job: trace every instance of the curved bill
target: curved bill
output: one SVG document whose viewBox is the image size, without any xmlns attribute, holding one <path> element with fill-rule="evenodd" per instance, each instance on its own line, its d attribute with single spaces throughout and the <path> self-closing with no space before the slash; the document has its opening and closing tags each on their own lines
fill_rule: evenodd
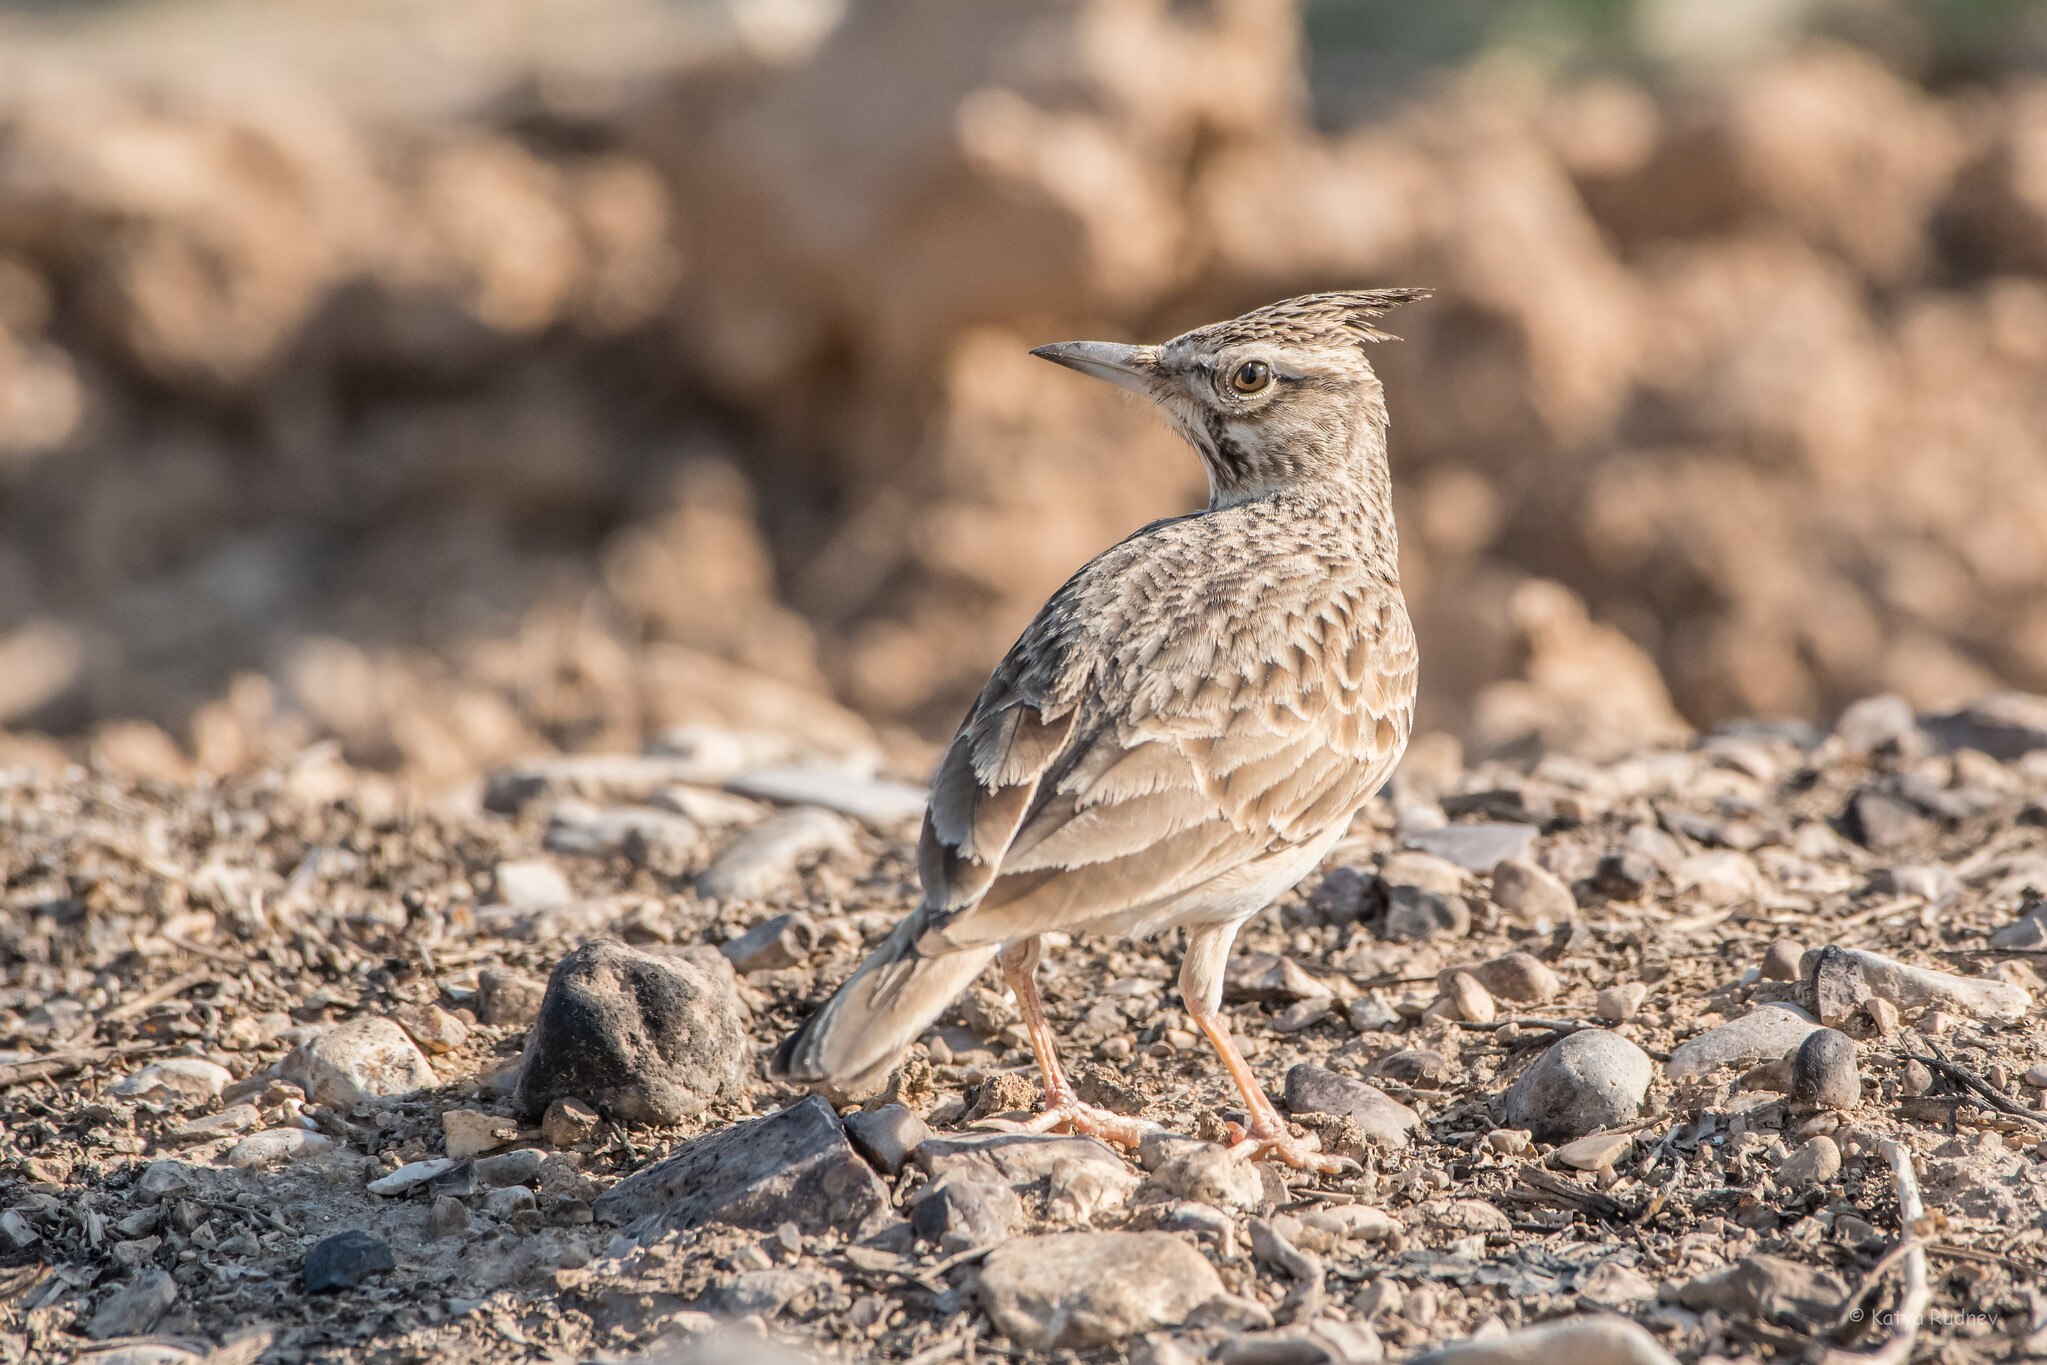
<svg viewBox="0 0 2047 1365">
<path fill-rule="evenodd" d="M 1072 341 L 1033 348 L 1031 354 L 1141 394 L 1150 394 L 1150 374 L 1157 361 L 1156 351 L 1149 347 L 1097 341 Z"/>
</svg>

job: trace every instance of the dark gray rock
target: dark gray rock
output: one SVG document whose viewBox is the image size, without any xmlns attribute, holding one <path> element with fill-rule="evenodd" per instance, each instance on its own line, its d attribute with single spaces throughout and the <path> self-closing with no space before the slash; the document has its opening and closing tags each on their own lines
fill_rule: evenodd
<svg viewBox="0 0 2047 1365">
<path fill-rule="evenodd" d="M 366 1232 L 353 1229 L 332 1235 L 315 1244 L 306 1254 L 303 1273 L 304 1287 L 308 1293 L 322 1293 L 354 1288 L 371 1275 L 394 1270 L 397 1264 L 389 1244 Z"/>
<path fill-rule="evenodd" d="M 1661 873 L 1656 861 L 1642 850 L 1630 847 L 1610 853 L 1600 859 L 1590 879 L 1593 890 L 1611 900 L 1633 900 L 1639 898 L 1656 883 Z"/>
<path fill-rule="evenodd" d="M 473 1173 L 477 1182 L 486 1187 L 496 1188 L 530 1184 L 539 1178 L 546 1154 L 535 1148 L 522 1148 L 499 1154 L 478 1158 L 473 1164 Z"/>
<path fill-rule="evenodd" d="M 150 1267 L 114 1291 L 95 1312 L 87 1327 L 87 1334 L 95 1340 L 137 1336 L 148 1332 L 177 1299 L 178 1286 L 169 1273 L 160 1268 Z"/>
<path fill-rule="evenodd" d="M 1527 858 L 1540 831 L 1536 825 L 1516 822 L 1486 821 L 1451 824 L 1438 829 L 1415 833 L 1406 840 L 1407 846 L 1427 852 L 1475 873 L 1488 873 L 1502 861 Z"/>
<path fill-rule="evenodd" d="M 2047 746 L 2047 696 L 2007 691 L 1986 696 L 1957 711 L 1925 717 L 1924 727 L 1938 742 L 1950 748 L 1975 748 L 2005 763 Z"/>
<path fill-rule="evenodd" d="M 1831 1321 L 1848 1293 L 1845 1284 L 1833 1272 L 1760 1253 L 1724 1268 L 1697 1277 L 1678 1286 L 1675 1297 L 1682 1306 L 1696 1310 L 1714 1309 L 1736 1317 L 1770 1319 L 1781 1317 L 1802 1324 Z"/>
<path fill-rule="evenodd" d="M 632 1238 L 646 1243 L 672 1231 L 719 1223 L 768 1231 L 790 1221 L 806 1234 L 835 1230 L 848 1235 L 863 1235 L 893 1220 L 889 1195 L 872 1168 L 854 1150 L 831 1106 L 815 1095 L 774 1114 L 735 1125 L 690 1142 L 668 1158 L 621 1181 L 597 1199 L 593 1210 L 601 1221 L 624 1225 Z"/>
<path fill-rule="evenodd" d="M 1809 1033 L 1793 1055 L 1791 1096 L 1794 1102 L 1803 1106 L 1844 1111 L 1852 1110 L 1860 1098 L 1860 1080 L 1854 1042 L 1844 1034 L 1830 1028 L 1822 1028 Z"/>
<path fill-rule="evenodd" d="M 479 1022 L 491 1026 L 522 1026 L 530 1024 L 537 1016 L 545 991 L 544 984 L 523 973 L 501 968 L 486 968 L 481 972 L 473 1005 Z"/>
<path fill-rule="evenodd" d="M 1314 1064 L 1302 1063 L 1290 1068 L 1285 1080 L 1285 1105 L 1294 1114 L 1332 1114 L 1353 1119 L 1364 1135 L 1394 1149 L 1408 1145 L 1409 1131 L 1420 1124 L 1420 1115 L 1378 1088 Z"/>
<path fill-rule="evenodd" d="M 1561 1142 L 1633 1120 L 1639 1113 L 1653 1072 L 1651 1058 L 1632 1042 L 1606 1030 L 1587 1029 L 1569 1035 L 1548 1048 L 1510 1088 L 1504 1101 L 1507 1126 L 1529 1130 L 1540 1140 Z"/>
<path fill-rule="evenodd" d="M 1463 937 L 1470 929 L 1470 910 L 1464 898 L 1408 885 L 1395 885 L 1388 889 L 1387 909 L 1379 931 L 1379 937 L 1392 942 L 1415 942 L 1435 937 Z"/>
<path fill-rule="evenodd" d="M 711 1102 L 741 1094 L 750 1082 L 751 1050 L 746 1030 L 746 1011 L 723 959 L 707 953 L 716 968 L 684 956 L 657 957 L 609 940 L 598 940 L 575 950 L 554 969 L 528 1044 L 515 1098 L 520 1117 L 536 1122 L 556 1098 L 579 1098 L 616 1120 L 665 1125 L 702 1111 Z"/>
<path fill-rule="evenodd" d="M 903 1105 L 891 1103 L 869 1111 L 856 1112 L 844 1119 L 844 1127 L 855 1148 L 881 1171 L 891 1176 L 899 1172 L 916 1148 L 930 1136 L 930 1129 L 921 1117 Z"/>
</svg>

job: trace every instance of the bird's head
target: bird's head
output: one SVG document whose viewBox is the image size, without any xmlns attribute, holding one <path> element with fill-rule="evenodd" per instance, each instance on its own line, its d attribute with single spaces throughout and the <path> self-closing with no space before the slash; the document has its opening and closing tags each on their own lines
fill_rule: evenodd
<svg viewBox="0 0 2047 1365">
<path fill-rule="evenodd" d="M 1154 401 L 1168 421 L 1197 451 L 1208 472 L 1213 505 L 1227 505 L 1278 488 L 1322 478 L 1379 478 L 1384 471 L 1386 414 L 1381 386 L 1364 352 L 1368 343 L 1389 339 L 1373 322 L 1396 305 L 1424 297 L 1426 289 L 1388 289 L 1314 294 L 1277 302 L 1228 321 L 1210 324 L 1155 346 L 1081 340 L 1038 347 L 1031 353 L 1117 385 Z"/>
</svg>

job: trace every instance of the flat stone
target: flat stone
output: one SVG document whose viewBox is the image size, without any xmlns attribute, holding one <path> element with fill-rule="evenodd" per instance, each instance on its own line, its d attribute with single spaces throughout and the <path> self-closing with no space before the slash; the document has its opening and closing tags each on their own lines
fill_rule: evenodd
<svg viewBox="0 0 2047 1365">
<path fill-rule="evenodd" d="M 1831 1027 L 1851 1017 L 1866 999 L 1881 999 L 1900 1010 L 1921 1009 L 1944 1011 L 1999 1023 L 2014 1023 L 2024 1018 L 2031 1006 L 2030 992 L 2008 981 L 1980 978 L 1966 978 L 1932 969 L 1910 965 L 1875 952 L 1829 946 L 1808 953 L 1804 965 L 1805 988 L 1822 1021 Z"/>
<path fill-rule="evenodd" d="M 1765 1004 L 1740 1017 L 1693 1038 L 1674 1049 L 1664 1070 L 1673 1081 L 1706 1074 L 1722 1066 L 1777 1060 L 1787 1055 L 1821 1025 L 1803 1010 L 1789 1004 Z"/>
<path fill-rule="evenodd" d="M 1749 1319 L 1767 1319 L 1788 1313 L 1807 1323 L 1830 1321 L 1848 1293 L 1845 1284 L 1831 1272 L 1770 1255 L 1757 1254 L 1722 1269 L 1705 1274 L 1677 1286 L 1675 1297 L 1682 1306 L 1696 1310 L 1712 1309 Z"/>
<path fill-rule="evenodd" d="M 1411 1358 L 1408 1365 L 1677 1365 L 1676 1359 L 1638 1322 L 1602 1313 L 1591 1316 L 1563 1318 L 1502 1334 L 1458 1342 Z"/>
<path fill-rule="evenodd" d="M 369 1193 L 385 1197 L 399 1196 L 455 1169 L 460 1162 L 449 1158 L 434 1158 L 404 1164 L 383 1176 L 368 1182 L 366 1187 Z"/>
<path fill-rule="evenodd" d="M 396 1262 L 391 1248 L 387 1243 L 365 1231 L 353 1229 L 331 1235 L 316 1243 L 306 1254 L 303 1276 L 304 1287 L 308 1293 L 325 1293 L 354 1288 L 371 1275 L 395 1270 Z"/>
<path fill-rule="evenodd" d="M 1987 695 L 1954 712 L 1927 716 L 1923 726 L 1937 742 L 1954 749 L 1973 748 L 2005 763 L 2047 747 L 2047 696 L 2012 691 Z"/>
<path fill-rule="evenodd" d="M 1193 1202 L 1235 1213 L 1257 1212 L 1265 1201 L 1264 1180 L 1256 1166 L 1217 1144 L 1203 1142 L 1167 1157 L 1151 1174 L 1147 1184 L 1159 1197 Z"/>
<path fill-rule="evenodd" d="M 100 1304 L 87 1325 L 87 1334 L 95 1340 L 142 1335 L 150 1330 L 178 1298 L 178 1286 L 169 1273 L 152 1266 L 117 1288 Z"/>
<path fill-rule="evenodd" d="M 1290 1068 L 1285 1080 L 1284 1095 L 1287 1109 L 1294 1114 L 1313 1113 L 1338 1115 L 1355 1121 L 1363 1135 L 1392 1149 L 1404 1148 L 1410 1141 L 1409 1134 L 1422 1122 L 1418 1113 L 1377 1087 L 1313 1064 L 1303 1063 Z"/>
<path fill-rule="evenodd" d="M 1794 1102 L 1804 1107 L 1845 1111 L 1852 1110 L 1860 1099 L 1860 1079 L 1856 1061 L 1856 1048 L 1852 1040 L 1836 1030 L 1821 1027 L 1807 1035 L 1792 1056 L 1791 1096 Z"/>
<path fill-rule="evenodd" d="M 1508 1126 L 1526 1129 L 1543 1140 L 1564 1141 L 1631 1121 L 1639 1114 L 1653 1071 L 1653 1063 L 1641 1049 L 1626 1039 L 1605 1030 L 1586 1029 L 1566 1036 L 1550 1046 L 1511 1086 L 1504 1099 Z"/>
<path fill-rule="evenodd" d="M 476 1160 L 474 1170 L 477 1181 L 487 1187 L 506 1187 L 530 1184 L 540 1178 L 545 1154 L 533 1148 L 522 1148 Z"/>
<path fill-rule="evenodd" d="M 626 1178 L 597 1198 L 594 1207 L 598 1219 L 627 1226 L 627 1235 L 644 1244 L 671 1232 L 718 1223 L 766 1231 L 790 1221 L 806 1234 L 834 1230 L 853 1236 L 893 1220 L 888 1190 L 854 1150 L 830 1105 L 815 1095 L 772 1115 L 736 1124 L 685 1144 L 673 1155 Z"/>
<path fill-rule="evenodd" d="M 400 1096 L 439 1085 L 439 1080 L 424 1055 L 403 1028 L 392 1019 L 372 1017 L 344 1023 L 305 1042 L 279 1068 L 282 1077 L 299 1085 L 311 1102 L 345 1111 L 370 1099 Z"/>
<path fill-rule="evenodd" d="M 1609 1168 L 1632 1147 L 1635 1138 L 1629 1133 L 1596 1133 L 1569 1142 L 1557 1148 L 1554 1155 L 1558 1163 L 1580 1171 L 1595 1172 Z"/>
<path fill-rule="evenodd" d="M 796 887 L 803 869 L 833 852 L 851 852 L 855 846 L 852 831 L 841 815 L 816 807 L 801 807 L 770 818 L 745 833 L 717 855 L 696 883 L 699 894 L 711 900 L 762 900 Z"/>
<path fill-rule="evenodd" d="M 943 1254 L 953 1254 L 1003 1241 L 1025 1225 L 1025 1211 L 1016 1191 L 992 1171 L 957 1167 L 946 1172 L 920 1189 L 908 1211 L 912 1227 L 917 1237 L 935 1244 Z"/>
<path fill-rule="evenodd" d="M 593 801 L 643 802 L 664 788 L 683 783 L 722 784 L 743 759 L 736 746 L 730 754 L 642 755 L 605 754 L 577 755 L 535 760 L 493 773 L 486 779 L 483 801 L 486 810 L 513 815 L 540 799 L 580 798 Z"/>
<path fill-rule="evenodd" d="M 1451 861 L 1420 850 L 1403 850 L 1387 855 L 1383 860 L 1378 877 L 1387 887 L 1406 886 L 1446 896 L 1462 895 L 1472 879 L 1466 871 Z"/>
<path fill-rule="evenodd" d="M 1888 751 L 1896 750 L 1909 742 L 1919 728 L 1918 718 L 1910 702 L 1901 695 L 1890 693 L 1860 699 L 1844 709 L 1836 723 L 1834 733 L 1848 755 L 1865 758 Z"/>
<path fill-rule="evenodd" d="M 2047 904 L 2037 904 L 2017 920 L 1997 930 L 1989 937 L 1988 946 L 1995 949 L 2022 951 L 2040 951 L 2047 948 Z"/>
<path fill-rule="evenodd" d="M 782 805 L 819 807 L 858 819 L 881 831 L 891 833 L 903 825 L 921 819 L 929 796 L 925 788 L 879 778 L 863 777 L 843 771 L 803 766 L 776 766 L 742 772 L 725 784 L 729 792 Z"/>
<path fill-rule="evenodd" d="M 1555 997 L 1562 990 L 1562 983 L 1553 969 L 1532 954 L 1524 951 L 1515 951 L 1460 970 L 1468 973 L 1492 995 L 1499 999 L 1519 1004 L 1543 1003 Z M 1439 982 L 1448 976 L 1447 972 L 1439 975 Z"/>
<path fill-rule="evenodd" d="M 463 1046 L 468 1040 L 470 1029 L 460 1018 L 435 1004 L 427 1003 L 402 1007 L 394 1013 L 393 1018 L 428 1056 L 442 1055 Z"/>
<path fill-rule="evenodd" d="M 553 862 L 541 858 L 500 862 L 493 870 L 493 884 L 498 902 L 514 910 L 525 912 L 547 910 L 572 903 L 577 897 L 566 877 Z"/>
<path fill-rule="evenodd" d="M 227 1154 L 228 1164 L 238 1168 L 254 1168 L 286 1160 L 302 1158 L 328 1150 L 332 1145 L 332 1140 L 324 1135 L 301 1128 L 292 1127 L 266 1130 L 242 1139 Z"/>
<path fill-rule="evenodd" d="M 702 843 L 703 833 L 693 821 L 678 813 L 649 806 L 599 807 L 576 801 L 564 801 L 553 807 L 542 845 L 554 853 L 591 856 L 623 855 L 640 861 L 654 851 L 685 855 Z"/>
<path fill-rule="evenodd" d="M 1488 873 L 1503 861 L 1528 859 L 1540 830 L 1534 824 L 1488 821 L 1448 824 L 1439 829 L 1417 832 L 1407 837 L 1405 846 L 1432 854 L 1473 873 Z"/>
<path fill-rule="evenodd" d="M 1142 1333 L 1182 1324 L 1195 1309 L 1224 1292 L 1221 1281 L 1206 1258 L 1180 1238 L 1161 1232 L 1057 1233 L 1013 1239 L 996 1247 L 983 1262 L 976 1293 L 997 1330 L 1025 1348 L 1050 1350 L 1109 1346 Z"/>
<path fill-rule="evenodd" d="M 162 1139 L 167 1145 L 182 1146 L 197 1144 L 260 1128 L 264 1121 L 262 1112 L 252 1104 L 236 1104 L 210 1115 L 199 1117 L 177 1125 L 165 1131 Z"/>
<path fill-rule="evenodd" d="M 458 1109 L 443 1112 L 444 1151 L 449 1158 L 463 1160 L 479 1156 L 505 1145 L 519 1137 L 517 1124 L 503 1117 L 474 1110 Z"/>
<path fill-rule="evenodd" d="M 743 1093 L 750 1086 L 752 1055 L 747 1033 L 747 1017 L 728 964 L 716 954 L 656 956 L 611 940 L 598 940 L 576 949 L 556 965 L 526 1047 L 515 1098 L 516 1111 L 529 1121 L 538 1120 L 556 1098 L 576 1098 L 623 1122 L 668 1124 L 701 1112 L 709 1103 Z"/>
<path fill-rule="evenodd" d="M 842 1123 L 855 1148 L 882 1172 L 892 1177 L 900 1171 L 919 1146 L 931 1136 L 930 1128 L 920 1116 L 903 1105 L 891 1103 L 847 1116 Z"/>
<path fill-rule="evenodd" d="M 1647 996 L 1647 987 L 1641 983 L 1627 983 L 1600 990 L 1595 998 L 1594 1016 L 1607 1023 L 1621 1023 L 1632 1019 L 1639 1011 Z"/>
<path fill-rule="evenodd" d="M 1470 931 L 1470 909 L 1462 896 L 1448 896 L 1406 885 L 1392 886 L 1388 893 L 1386 913 L 1379 928 L 1379 937 L 1391 942 L 1410 943 L 1432 939 L 1462 937 Z"/>
<path fill-rule="evenodd" d="M 201 1058 L 178 1057 L 166 1059 L 146 1066 L 112 1086 L 114 1094 L 123 1098 L 179 1103 L 198 1103 L 218 1098 L 234 1076 L 224 1067 Z"/>
<path fill-rule="evenodd" d="M 1141 1182 L 1121 1157 L 1097 1139 L 1083 1136 L 994 1133 L 929 1138 L 917 1147 L 912 1160 L 933 1177 L 960 1166 L 991 1170 L 1018 1191 L 1043 1192 L 1043 1216 L 1058 1223 L 1087 1224 L 1102 1214 L 1126 1205 Z"/>
</svg>

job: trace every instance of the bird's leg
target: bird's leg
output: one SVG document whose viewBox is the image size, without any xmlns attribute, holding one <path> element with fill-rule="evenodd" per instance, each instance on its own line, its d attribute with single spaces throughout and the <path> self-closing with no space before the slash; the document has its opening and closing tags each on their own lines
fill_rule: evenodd
<svg viewBox="0 0 2047 1365">
<path fill-rule="evenodd" d="M 1320 1151 L 1317 1140 L 1295 1137 L 1236 1046 L 1220 1009 L 1224 968 L 1238 925 L 1231 922 L 1192 929 L 1181 972 L 1182 995 L 1189 1015 L 1214 1046 L 1245 1101 L 1251 1120 L 1248 1130 L 1231 1122 L 1232 1152 L 1254 1160 L 1270 1156 L 1298 1169 L 1336 1175 L 1353 1164 Z"/>
<path fill-rule="evenodd" d="M 1039 940 L 1034 936 L 1002 950 L 997 960 L 1018 1002 L 1031 1045 L 1043 1077 L 1046 1100 L 1045 1111 L 1026 1126 L 1032 1132 L 1071 1132 L 1103 1139 L 1134 1148 L 1152 1124 L 1081 1102 L 1063 1071 L 1033 978 L 1039 954 Z"/>
</svg>

